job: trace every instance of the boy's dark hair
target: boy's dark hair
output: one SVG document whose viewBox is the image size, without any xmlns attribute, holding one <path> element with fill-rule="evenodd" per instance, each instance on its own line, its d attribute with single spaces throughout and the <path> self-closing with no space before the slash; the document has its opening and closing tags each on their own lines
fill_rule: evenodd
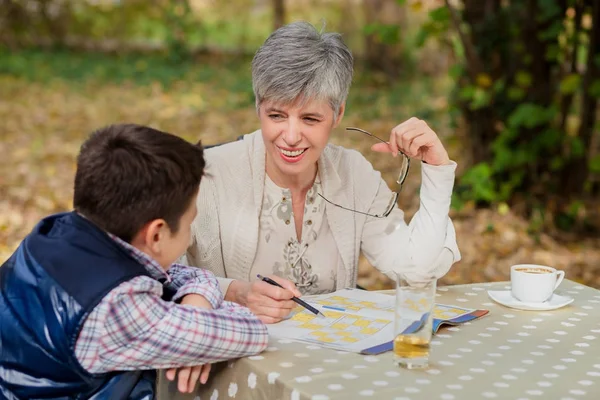
<svg viewBox="0 0 600 400">
<path fill-rule="evenodd" d="M 132 124 L 121 124 L 106 127 L 95 132 L 82 144 L 77 161 L 77 168 L 74 186 L 74 209 L 106 231 L 129 243 L 145 224 L 155 219 L 164 219 L 173 233 L 178 231 L 180 218 L 195 199 L 205 164 L 201 143 L 194 145 L 177 136 L 148 127 Z"/>
</svg>

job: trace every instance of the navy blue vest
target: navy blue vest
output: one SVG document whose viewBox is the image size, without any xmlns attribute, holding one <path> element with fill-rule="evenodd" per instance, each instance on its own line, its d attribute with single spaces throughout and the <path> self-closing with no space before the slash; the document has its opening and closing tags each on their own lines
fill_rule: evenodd
<svg viewBox="0 0 600 400">
<path fill-rule="evenodd" d="M 106 294 L 121 283 L 141 275 L 148 275 L 147 271 L 99 228 L 74 212 L 52 215 L 42 220 L 24 240 L 14 254 L 0 268 L 0 399 L 38 399 L 149 400 L 154 398 L 155 371 L 134 371 L 91 374 L 84 370 L 75 357 L 74 348 L 80 330 L 87 316 Z"/>
</svg>

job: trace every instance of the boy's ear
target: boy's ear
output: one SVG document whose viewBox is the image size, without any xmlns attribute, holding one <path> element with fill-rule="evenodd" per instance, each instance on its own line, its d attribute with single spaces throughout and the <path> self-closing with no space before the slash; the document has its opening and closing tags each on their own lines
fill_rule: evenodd
<svg viewBox="0 0 600 400">
<path fill-rule="evenodd" d="M 168 233 L 169 229 L 165 219 L 155 219 L 144 226 L 138 235 L 139 244 L 144 247 L 146 252 L 153 256 L 161 253 L 162 248 L 161 247 L 164 242 L 165 237 Z"/>
</svg>

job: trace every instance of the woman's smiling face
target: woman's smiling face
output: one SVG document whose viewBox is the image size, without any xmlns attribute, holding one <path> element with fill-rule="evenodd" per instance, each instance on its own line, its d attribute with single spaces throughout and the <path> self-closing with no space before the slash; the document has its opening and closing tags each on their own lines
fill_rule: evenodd
<svg viewBox="0 0 600 400">
<path fill-rule="evenodd" d="M 317 161 L 328 142 L 332 129 L 336 127 L 343 116 L 344 106 L 341 107 L 338 117 L 334 119 L 334 112 L 326 100 L 314 100 L 301 104 L 281 105 L 266 101 L 259 106 L 259 115 L 263 139 L 265 144 L 267 172 L 272 179 L 282 180 L 291 179 L 313 179 L 316 172 Z"/>
</svg>

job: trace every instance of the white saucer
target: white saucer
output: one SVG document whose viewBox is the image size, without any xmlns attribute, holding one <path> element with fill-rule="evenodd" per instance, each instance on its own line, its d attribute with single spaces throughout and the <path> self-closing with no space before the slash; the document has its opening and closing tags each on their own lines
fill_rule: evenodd
<svg viewBox="0 0 600 400">
<path fill-rule="evenodd" d="M 487 291 L 490 298 L 498 303 L 510 308 L 513 308 L 523 310 L 536 310 L 541 311 L 558 309 L 571 303 L 575 300 L 571 297 L 559 295 L 554 293 L 550 299 L 542 303 L 530 303 L 522 302 L 513 297 L 510 290 L 505 290 L 501 291 Z"/>
</svg>

